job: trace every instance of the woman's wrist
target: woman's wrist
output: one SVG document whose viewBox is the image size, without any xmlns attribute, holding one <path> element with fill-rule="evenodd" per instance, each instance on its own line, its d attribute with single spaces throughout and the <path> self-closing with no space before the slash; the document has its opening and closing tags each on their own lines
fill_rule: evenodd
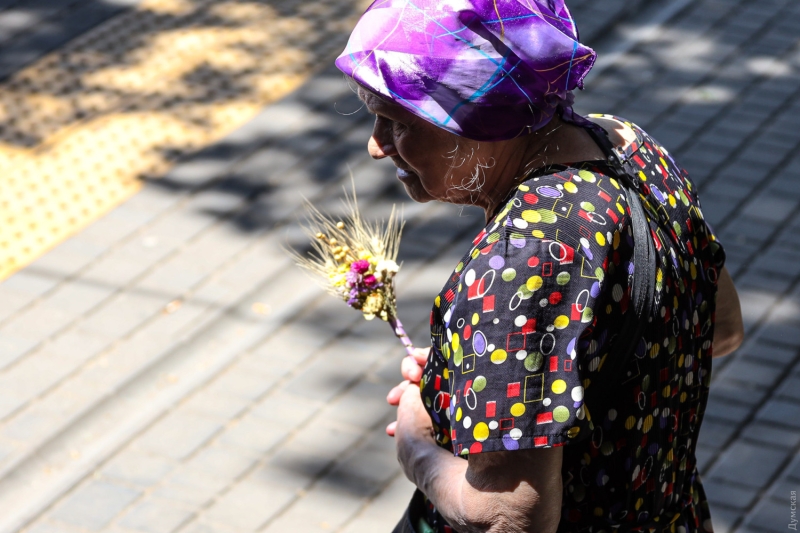
<svg viewBox="0 0 800 533">
<path fill-rule="evenodd" d="M 397 441 L 396 446 L 398 459 L 402 467 L 407 478 L 422 489 L 421 483 L 421 474 L 428 470 L 430 461 L 436 461 L 440 451 L 448 452 L 438 447 L 430 434 L 425 434 L 424 430 L 420 431 L 412 431 L 399 432 L 396 436 Z"/>
<path fill-rule="evenodd" d="M 455 456 L 450 452 L 436 445 L 432 439 L 412 438 L 407 438 L 398 442 L 398 456 L 406 477 L 421 490 L 450 524 L 465 526 L 465 521 L 461 501 L 461 486 L 464 481 L 468 465 L 467 461 Z"/>
</svg>

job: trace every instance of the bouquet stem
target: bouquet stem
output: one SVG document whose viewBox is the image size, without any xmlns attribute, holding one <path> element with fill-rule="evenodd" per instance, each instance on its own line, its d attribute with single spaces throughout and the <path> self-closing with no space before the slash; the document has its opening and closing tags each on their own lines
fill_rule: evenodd
<svg viewBox="0 0 800 533">
<path fill-rule="evenodd" d="M 388 320 L 388 322 L 391 326 L 395 334 L 400 340 L 403 344 L 405 348 L 408 355 L 413 355 L 414 351 L 414 347 L 400 320 L 396 316 L 391 316 Z"/>
</svg>

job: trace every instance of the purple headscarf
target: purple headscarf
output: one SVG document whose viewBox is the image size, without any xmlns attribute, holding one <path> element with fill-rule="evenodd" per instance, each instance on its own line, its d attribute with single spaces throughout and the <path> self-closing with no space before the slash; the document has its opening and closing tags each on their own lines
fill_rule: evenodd
<svg viewBox="0 0 800 533">
<path fill-rule="evenodd" d="M 376 0 L 361 17 L 351 35 L 346 49 L 335 61 L 339 69 L 372 91 L 398 103 L 416 115 L 457 135 L 481 141 L 499 141 L 526 134 L 541 128 L 559 111 L 567 121 L 585 124 L 585 119 L 573 113 L 571 89 L 583 87 L 583 80 L 597 57 L 593 50 L 579 43 L 577 28 L 563 0 Z"/>
</svg>

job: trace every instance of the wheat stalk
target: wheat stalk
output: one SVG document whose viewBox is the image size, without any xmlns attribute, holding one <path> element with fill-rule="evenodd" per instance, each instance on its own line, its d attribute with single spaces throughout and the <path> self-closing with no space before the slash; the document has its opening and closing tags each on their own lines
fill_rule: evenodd
<svg viewBox="0 0 800 533">
<path fill-rule="evenodd" d="M 397 315 L 394 279 L 400 267 L 396 261 L 399 244 L 404 223 L 398 216 L 393 206 L 388 222 L 370 223 L 362 218 L 358 208 L 354 185 L 351 197 L 345 190 L 344 206 L 347 214 L 337 221 L 325 215 L 309 202 L 305 201 L 308 211 L 307 222 L 304 228 L 311 240 L 312 250 L 306 255 L 290 251 L 298 265 L 310 272 L 328 293 L 346 302 L 348 306 L 361 311 L 366 320 L 371 320 L 377 317 L 389 323 L 409 354 L 413 353 L 413 346 Z"/>
</svg>

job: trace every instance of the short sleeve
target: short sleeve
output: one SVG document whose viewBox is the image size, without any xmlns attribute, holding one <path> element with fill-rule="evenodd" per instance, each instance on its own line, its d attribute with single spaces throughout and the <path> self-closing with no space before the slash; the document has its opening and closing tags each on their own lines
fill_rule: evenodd
<svg viewBox="0 0 800 533">
<path fill-rule="evenodd" d="M 465 265 L 454 301 L 444 316 L 446 339 L 442 339 L 443 353 L 448 362 L 451 393 L 451 435 L 455 454 L 524 449 L 562 445 L 582 440 L 590 435 L 592 427 L 584 405 L 583 379 L 587 373 L 577 357 L 579 349 L 591 335 L 594 322 L 594 313 L 600 294 L 603 274 L 573 248 L 561 242 L 535 239 L 513 240 L 498 241 L 488 253 L 478 253 Z"/>
</svg>

